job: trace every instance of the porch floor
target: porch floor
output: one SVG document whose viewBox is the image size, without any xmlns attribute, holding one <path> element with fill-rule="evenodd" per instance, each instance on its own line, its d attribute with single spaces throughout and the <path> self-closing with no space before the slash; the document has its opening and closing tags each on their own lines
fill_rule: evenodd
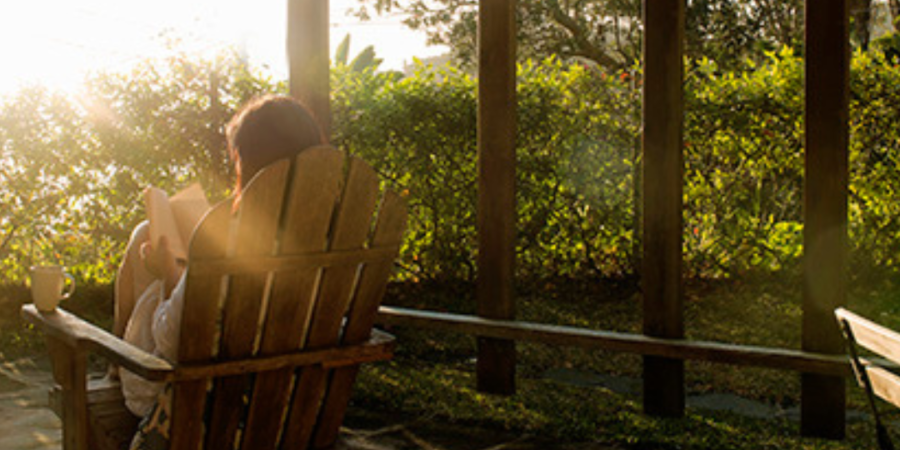
<svg viewBox="0 0 900 450">
<path fill-rule="evenodd" d="M 573 443 L 559 444 L 537 436 L 521 435 L 465 424 L 445 423 L 434 417 L 415 417 L 371 411 L 352 407 L 348 411 L 337 450 L 599 450 L 615 450 L 619 447 L 596 443 Z M 15 361 L 4 361 L 0 356 L 0 450 L 61 450 L 60 420 L 47 408 L 47 393 L 52 382 L 48 361 L 26 359 Z"/>
</svg>

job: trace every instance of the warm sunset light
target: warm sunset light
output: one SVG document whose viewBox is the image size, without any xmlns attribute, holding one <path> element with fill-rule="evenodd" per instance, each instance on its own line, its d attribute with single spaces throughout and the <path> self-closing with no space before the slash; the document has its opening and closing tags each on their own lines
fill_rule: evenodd
<svg viewBox="0 0 900 450">
<path fill-rule="evenodd" d="M 251 62 L 272 71 L 278 77 L 286 77 L 284 46 L 286 0 L 159 0 L 151 2 L 112 0 L 31 0 L 26 2 L 9 2 L 0 7 L 0 37 L 4 50 L 2 69 L 0 73 L 0 92 L 9 92 L 19 86 L 37 83 L 67 90 L 75 89 L 87 73 L 104 70 L 124 70 L 143 58 L 162 56 L 174 50 L 207 55 L 225 47 L 234 47 L 247 56 Z M 360 23 L 355 17 L 345 17 L 345 11 L 356 4 L 356 0 L 331 0 L 332 50 L 348 32 L 352 37 L 351 53 L 355 54 L 368 45 L 375 45 L 377 54 L 384 62 L 382 69 L 398 69 L 415 56 L 428 56 L 442 53 L 444 49 L 424 46 L 424 36 L 403 28 L 398 18 L 376 18 L 371 22 Z"/>
<path fill-rule="evenodd" d="M 0 0 L 0 360 L 0 450 L 241 450 L 566 449 L 893 450 L 900 441 L 900 109 L 900 0 Z"/>
</svg>

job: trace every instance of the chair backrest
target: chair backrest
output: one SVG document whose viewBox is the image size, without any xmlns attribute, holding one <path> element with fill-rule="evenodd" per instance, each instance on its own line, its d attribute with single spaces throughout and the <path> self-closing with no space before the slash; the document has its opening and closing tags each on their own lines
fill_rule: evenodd
<svg viewBox="0 0 900 450">
<path fill-rule="evenodd" d="M 896 375 L 889 366 L 896 368 L 900 361 L 900 334 L 843 308 L 837 308 L 835 314 L 845 339 L 853 368 L 858 382 L 866 391 L 875 422 L 879 447 L 883 450 L 894 449 L 886 428 L 881 422 L 874 395 L 900 408 L 900 376 Z M 866 358 L 859 354 L 858 346 L 864 348 L 877 356 L 874 358 Z"/>
<path fill-rule="evenodd" d="M 900 407 L 900 378 L 885 367 L 884 358 L 895 364 L 900 364 L 900 334 L 843 308 L 839 308 L 834 312 L 846 337 L 856 344 L 868 350 L 884 359 L 870 359 L 858 357 L 871 383 L 873 392 L 881 398 L 891 403 L 895 406 Z"/>
<path fill-rule="evenodd" d="M 237 211 L 229 202 L 215 207 L 196 228 L 190 247 L 178 364 L 201 364 L 354 344 L 367 341 L 406 226 L 406 210 L 403 200 L 391 190 L 379 198 L 378 177 L 366 162 L 329 147 L 307 149 L 293 160 L 273 164 L 255 177 L 243 192 Z M 317 365 L 300 368 L 285 368 L 258 373 L 175 383 L 172 410 L 171 448 L 244 449 L 305 448 L 313 442 L 317 446 L 335 439 L 356 373 L 354 369 L 330 370 Z"/>
</svg>

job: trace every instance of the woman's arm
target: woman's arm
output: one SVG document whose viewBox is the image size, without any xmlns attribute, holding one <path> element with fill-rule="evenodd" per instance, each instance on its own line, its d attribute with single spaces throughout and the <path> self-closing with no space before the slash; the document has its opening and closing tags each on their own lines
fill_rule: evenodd
<svg viewBox="0 0 900 450">
<path fill-rule="evenodd" d="M 164 286 L 164 298 L 168 298 L 178 282 L 184 270 L 183 265 L 179 263 L 169 249 L 168 242 L 165 236 L 159 239 L 158 245 L 154 246 L 149 242 L 143 244 L 141 251 L 143 262 L 147 270 L 157 278 L 163 280 Z"/>
</svg>

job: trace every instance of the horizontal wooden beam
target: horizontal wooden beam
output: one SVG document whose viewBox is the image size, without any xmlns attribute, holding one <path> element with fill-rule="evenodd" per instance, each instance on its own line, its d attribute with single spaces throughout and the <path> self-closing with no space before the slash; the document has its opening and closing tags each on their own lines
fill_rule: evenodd
<svg viewBox="0 0 900 450">
<path fill-rule="evenodd" d="M 185 364 L 176 367 L 173 374 L 163 381 L 185 381 L 207 379 L 271 371 L 287 368 L 317 365 L 325 369 L 331 369 L 355 365 L 362 363 L 388 360 L 392 357 L 395 344 L 393 336 L 376 330 L 368 341 L 360 344 L 294 352 L 267 357 L 257 357 L 213 363 Z"/>
<path fill-rule="evenodd" d="M 787 349 L 740 345 L 708 341 L 655 338 L 637 334 L 594 330 L 572 327 L 516 321 L 492 320 L 473 316 L 382 306 L 379 311 L 377 322 L 383 325 L 411 326 L 460 333 L 473 336 L 567 346 L 573 346 L 677 359 L 702 361 L 812 373 L 846 376 L 852 375 L 852 370 L 846 357 L 841 355 L 828 355 Z"/>
<path fill-rule="evenodd" d="M 291 271 L 329 267 L 349 267 L 382 262 L 392 262 L 397 256 L 399 249 L 399 245 L 391 245 L 368 248 L 322 252 L 291 255 L 267 256 L 252 256 L 238 259 L 234 258 L 196 258 L 189 261 L 189 269 L 192 275 L 220 275 L 244 273 L 263 273 L 268 272 Z"/>
</svg>

